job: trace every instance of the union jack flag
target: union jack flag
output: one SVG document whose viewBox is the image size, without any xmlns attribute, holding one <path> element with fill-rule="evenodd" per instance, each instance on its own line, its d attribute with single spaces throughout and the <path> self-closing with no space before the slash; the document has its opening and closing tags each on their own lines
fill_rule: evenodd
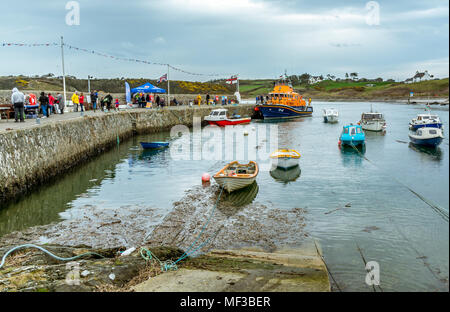
<svg viewBox="0 0 450 312">
<path fill-rule="evenodd" d="M 167 81 L 167 74 L 166 74 L 162 76 L 161 76 L 158 81 L 158 83 L 160 83 L 166 81 Z"/>
</svg>

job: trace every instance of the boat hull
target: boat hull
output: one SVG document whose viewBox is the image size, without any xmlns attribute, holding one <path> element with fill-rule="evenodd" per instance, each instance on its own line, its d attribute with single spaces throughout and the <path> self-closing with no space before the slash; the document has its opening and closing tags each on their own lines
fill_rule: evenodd
<svg viewBox="0 0 450 312">
<path fill-rule="evenodd" d="M 299 165 L 299 160 L 298 158 L 286 157 L 279 157 L 277 158 L 272 159 L 272 165 L 275 167 L 283 168 L 284 169 L 288 169 Z"/>
<path fill-rule="evenodd" d="M 236 190 L 241 189 L 253 183 L 256 179 L 256 177 L 246 178 L 226 177 L 227 176 L 223 177 L 214 177 L 215 181 L 221 186 L 228 192 L 232 192 Z"/>
<path fill-rule="evenodd" d="M 356 146 L 363 145 L 365 144 L 365 140 L 341 140 L 341 145 L 352 146 Z"/>
<path fill-rule="evenodd" d="M 259 110 L 265 119 L 269 119 L 274 118 L 272 119 L 283 118 L 293 118 L 307 116 L 311 116 L 313 112 L 312 106 L 300 106 L 294 107 L 296 106 L 278 105 L 272 105 L 259 105 L 257 106 Z"/>
<path fill-rule="evenodd" d="M 360 124 L 363 130 L 376 132 L 383 131 L 385 128 L 385 122 L 383 121 L 360 121 Z"/>
<path fill-rule="evenodd" d="M 337 123 L 338 121 L 338 116 L 330 115 L 326 116 L 324 116 L 324 122 L 327 123 Z"/>
<path fill-rule="evenodd" d="M 207 120 L 210 125 L 216 125 L 222 127 L 228 126 L 230 125 L 247 124 L 251 122 L 251 118 L 239 118 L 241 119 L 237 119 L 233 120 L 234 119 L 219 120 L 213 121 L 215 120 Z"/>
<path fill-rule="evenodd" d="M 441 144 L 443 139 L 442 137 L 438 136 L 433 138 L 421 139 L 418 138 L 413 136 L 414 135 L 409 135 L 410 139 L 413 144 L 424 146 L 435 147 Z"/>
<path fill-rule="evenodd" d="M 141 145 L 143 149 L 154 149 L 163 148 L 169 146 L 169 143 L 167 142 L 140 142 Z"/>
</svg>

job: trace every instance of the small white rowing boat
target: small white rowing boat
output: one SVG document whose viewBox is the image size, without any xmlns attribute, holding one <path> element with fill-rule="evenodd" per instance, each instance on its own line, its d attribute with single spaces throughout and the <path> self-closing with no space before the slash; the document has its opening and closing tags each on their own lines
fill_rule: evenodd
<svg viewBox="0 0 450 312">
<path fill-rule="evenodd" d="M 286 169 L 293 167 L 298 165 L 299 161 L 299 158 L 302 156 L 296 150 L 290 149 L 278 149 L 269 156 L 272 160 L 272 164 L 274 167 L 278 167 Z"/>
<path fill-rule="evenodd" d="M 239 189 L 243 188 L 251 184 L 255 181 L 258 174 L 259 170 L 257 163 L 251 160 L 248 164 L 241 164 L 237 161 L 233 161 L 227 165 L 213 176 L 216 182 L 221 186 L 228 192 L 232 192 Z"/>
</svg>

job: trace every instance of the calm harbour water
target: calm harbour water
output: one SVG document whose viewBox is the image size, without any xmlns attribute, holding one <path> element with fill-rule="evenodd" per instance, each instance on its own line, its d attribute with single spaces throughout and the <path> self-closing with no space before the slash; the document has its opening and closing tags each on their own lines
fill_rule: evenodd
<svg viewBox="0 0 450 312">
<path fill-rule="evenodd" d="M 320 242 L 325 259 L 340 288 L 345 291 L 373 291 L 365 282 L 365 266 L 356 246 L 361 248 L 367 261 L 377 261 L 380 266 L 381 286 L 384 291 L 448 291 L 449 243 L 449 224 L 432 209 L 407 189 L 400 181 L 448 212 L 449 208 L 449 167 L 448 110 L 435 110 L 445 125 L 445 140 L 436 151 L 422 150 L 409 144 L 408 121 L 425 110 L 423 106 L 386 103 L 373 103 L 374 110 L 384 113 L 387 123 L 387 134 L 366 133 L 366 156 L 372 163 L 365 160 L 353 151 L 341 151 L 336 144 L 343 124 L 358 122 L 361 112 L 370 110 L 370 103 L 314 103 L 314 117 L 269 123 L 254 121 L 251 126 L 274 125 L 278 127 L 278 146 L 297 149 L 302 155 L 300 160 L 301 174 L 295 181 L 287 183 L 273 178 L 268 171 L 261 171 L 257 178 L 259 191 L 254 201 L 270 203 L 279 208 L 291 209 L 298 207 L 307 209 L 307 231 Z M 180 199 L 186 190 L 199 183 L 203 172 L 214 173 L 226 163 L 215 160 L 173 160 L 168 149 L 156 152 L 144 152 L 139 145 L 140 141 L 168 140 L 169 132 L 135 137 L 73 170 L 64 176 L 0 210 L 0 235 L 32 226 L 46 224 L 63 219 L 71 218 L 84 206 L 117 207 L 133 205 L 145 205 L 160 208 L 160 220 L 172 209 L 172 203 Z M 340 119 L 338 124 L 324 124 L 321 111 L 325 106 L 339 109 Z"/>
</svg>

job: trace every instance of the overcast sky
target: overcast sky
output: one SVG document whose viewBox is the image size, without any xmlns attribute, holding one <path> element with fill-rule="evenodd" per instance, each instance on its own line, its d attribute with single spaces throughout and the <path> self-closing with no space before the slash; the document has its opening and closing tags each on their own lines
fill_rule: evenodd
<svg viewBox="0 0 450 312">
<path fill-rule="evenodd" d="M 62 35 L 67 44 L 116 56 L 171 64 L 187 71 L 205 74 L 219 74 L 225 77 L 230 74 L 239 74 L 241 78 L 278 78 L 286 69 L 288 74 L 332 74 L 342 78 L 348 72 L 358 72 L 360 77 L 404 79 L 412 76 L 417 71 L 427 70 L 439 78 L 449 77 L 449 0 L 434 0 L 380 1 L 367 5 L 368 1 L 348 0 L 344 1 L 324 0 L 307 1 L 291 0 L 79 0 L 80 14 L 79 25 L 68 25 L 66 21 L 75 11 L 66 9 L 67 0 L 0 0 L 0 76 L 21 74 L 30 75 L 52 73 L 62 75 L 60 47 L 2 47 L 1 43 L 57 43 Z M 116 60 L 65 48 L 65 73 L 74 76 L 157 78 L 167 72 L 165 67 Z M 170 79 L 207 80 L 215 77 L 194 76 L 171 70 Z M 376 14 L 378 3 L 379 19 Z"/>
</svg>

